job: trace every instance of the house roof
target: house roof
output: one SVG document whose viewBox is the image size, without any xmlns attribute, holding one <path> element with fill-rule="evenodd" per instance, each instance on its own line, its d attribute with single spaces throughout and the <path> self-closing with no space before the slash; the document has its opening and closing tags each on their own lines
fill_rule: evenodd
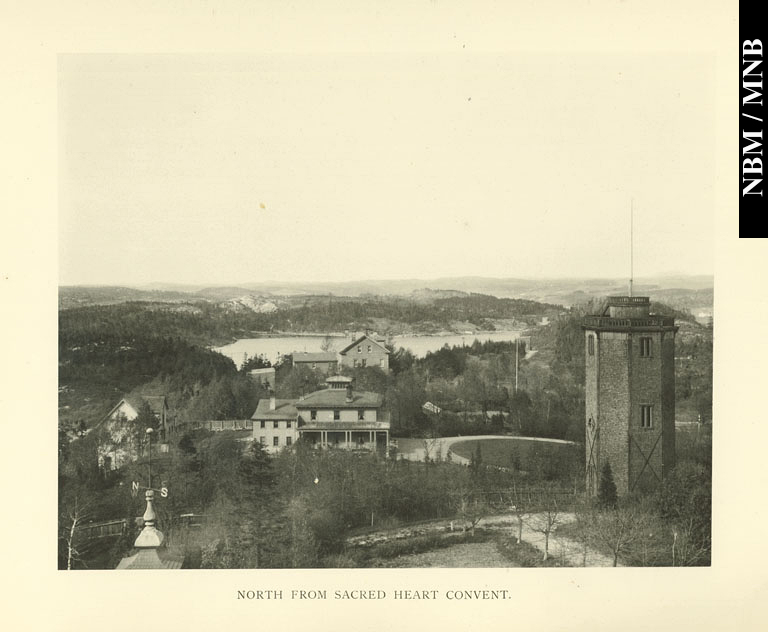
<svg viewBox="0 0 768 632">
<path fill-rule="evenodd" d="M 294 362 L 336 362 L 337 360 L 336 352 L 294 352 L 292 355 Z"/>
<path fill-rule="evenodd" d="M 129 404 L 138 414 L 145 402 L 149 405 L 151 411 L 156 414 L 162 416 L 163 411 L 168 409 L 165 396 L 148 396 L 132 394 L 124 396 L 98 423 L 97 426 L 101 425 L 105 420 L 110 419 L 117 410 L 124 404 Z"/>
<path fill-rule="evenodd" d="M 364 335 L 359 338 L 351 343 L 340 351 L 339 352 L 340 355 L 344 355 L 348 351 L 361 343 L 366 340 L 378 346 L 385 352 L 389 355 L 389 350 L 384 346 L 383 342 L 377 340 L 367 335 Z"/>
<path fill-rule="evenodd" d="M 338 389 L 325 389 L 311 393 L 295 403 L 296 409 L 317 408 L 359 408 L 363 407 L 374 408 L 379 408 L 382 404 L 382 397 L 380 394 L 366 391 L 352 391 L 351 402 L 346 401 L 347 395 L 346 390 Z"/>
<path fill-rule="evenodd" d="M 264 398 L 259 400 L 256 410 L 250 419 L 257 420 L 292 420 L 296 418 L 298 414 L 297 408 L 295 407 L 296 401 L 289 399 L 275 399 L 275 410 L 270 410 L 270 399 Z"/>
<path fill-rule="evenodd" d="M 271 367 L 267 368 L 253 369 L 249 371 L 249 374 L 257 374 L 255 375 L 264 374 L 270 374 L 275 372 L 275 368 L 274 367 Z"/>
<path fill-rule="evenodd" d="M 167 407 L 165 396 L 137 395 L 132 394 L 124 397 L 122 401 L 124 401 L 132 406 L 138 412 L 145 402 L 147 403 L 153 413 L 161 414 Z"/>
</svg>

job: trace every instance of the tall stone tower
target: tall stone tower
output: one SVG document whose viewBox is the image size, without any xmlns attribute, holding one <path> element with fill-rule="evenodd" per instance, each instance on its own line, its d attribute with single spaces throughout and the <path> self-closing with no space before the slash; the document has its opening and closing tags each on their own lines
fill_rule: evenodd
<svg viewBox="0 0 768 632">
<path fill-rule="evenodd" d="M 653 488 L 675 465 L 675 403 L 674 340 L 677 329 L 673 318 L 651 315 L 649 297 L 621 296 L 609 298 L 603 314 L 584 317 L 586 369 L 586 483 L 588 493 L 596 495 L 601 472 L 606 462 L 610 464 L 619 495 Z"/>
</svg>

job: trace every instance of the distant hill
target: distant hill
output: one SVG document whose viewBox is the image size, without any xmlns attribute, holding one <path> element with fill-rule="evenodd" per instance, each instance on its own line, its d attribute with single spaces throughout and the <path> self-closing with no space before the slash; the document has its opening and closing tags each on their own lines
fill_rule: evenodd
<svg viewBox="0 0 768 632">
<path fill-rule="evenodd" d="M 233 309 L 241 309 L 245 306 L 272 303 L 278 307 L 294 305 L 302 299 L 311 300 L 321 296 L 346 297 L 372 297 L 381 296 L 400 297 L 419 302 L 429 302 L 438 298 L 467 296 L 472 293 L 568 306 L 580 304 L 599 297 L 627 293 L 627 279 L 534 279 L 471 277 L 447 277 L 436 279 L 372 280 L 322 283 L 272 282 L 247 283 L 234 286 L 186 286 L 157 283 L 142 287 L 92 286 L 60 286 L 60 305 L 61 309 L 89 305 L 107 305 L 130 301 L 145 301 L 186 302 L 205 301 L 217 303 L 231 302 Z M 636 295 L 649 295 L 652 299 L 664 302 L 675 308 L 693 311 L 711 311 L 713 300 L 713 277 L 705 275 L 695 276 L 676 276 L 636 279 L 634 287 Z"/>
</svg>

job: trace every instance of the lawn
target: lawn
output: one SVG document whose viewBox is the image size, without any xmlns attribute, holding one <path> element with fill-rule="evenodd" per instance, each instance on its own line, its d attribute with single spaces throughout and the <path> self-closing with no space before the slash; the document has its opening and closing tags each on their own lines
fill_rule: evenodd
<svg viewBox="0 0 768 632">
<path fill-rule="evenodd" d="M 528 473 L 550 479 L 567 479 L 578 468 L 583 468 L 581 452 L 578 446 L 569 444 L 550 443 L 543 441 L 521 440 L 501 438 L 497 439 L 486 439 L 470 440 L 454 443 L 451 447 L 451 452 L 471 460 L 480 448 L 482 464 L 505 468 L 515 472 Z"/>
</svg>

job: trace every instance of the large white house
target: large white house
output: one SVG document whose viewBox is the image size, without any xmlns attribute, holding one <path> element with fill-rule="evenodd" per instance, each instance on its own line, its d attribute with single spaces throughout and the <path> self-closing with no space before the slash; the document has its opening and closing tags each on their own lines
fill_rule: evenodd
<svg viewBox="0 0 768 632">
<path fill-rule="evenodd" d="M 362 449 L 386 453 L 389 446 L 390 421 L 388 411 L 383 409 L 382 396 L 377 393 L 354 390 L 352 378 L 344 376 L 331 376 L 326 380 L 327 388 L 309 394 L 299 399 L 291 400 L 271 398 L 260 400 L 253 416 L 253 438 L 261 443 L 269 451 L 275 451 L 293 444 L 297 439 L 302 438 L 318 448 Z"/>
</svg>

